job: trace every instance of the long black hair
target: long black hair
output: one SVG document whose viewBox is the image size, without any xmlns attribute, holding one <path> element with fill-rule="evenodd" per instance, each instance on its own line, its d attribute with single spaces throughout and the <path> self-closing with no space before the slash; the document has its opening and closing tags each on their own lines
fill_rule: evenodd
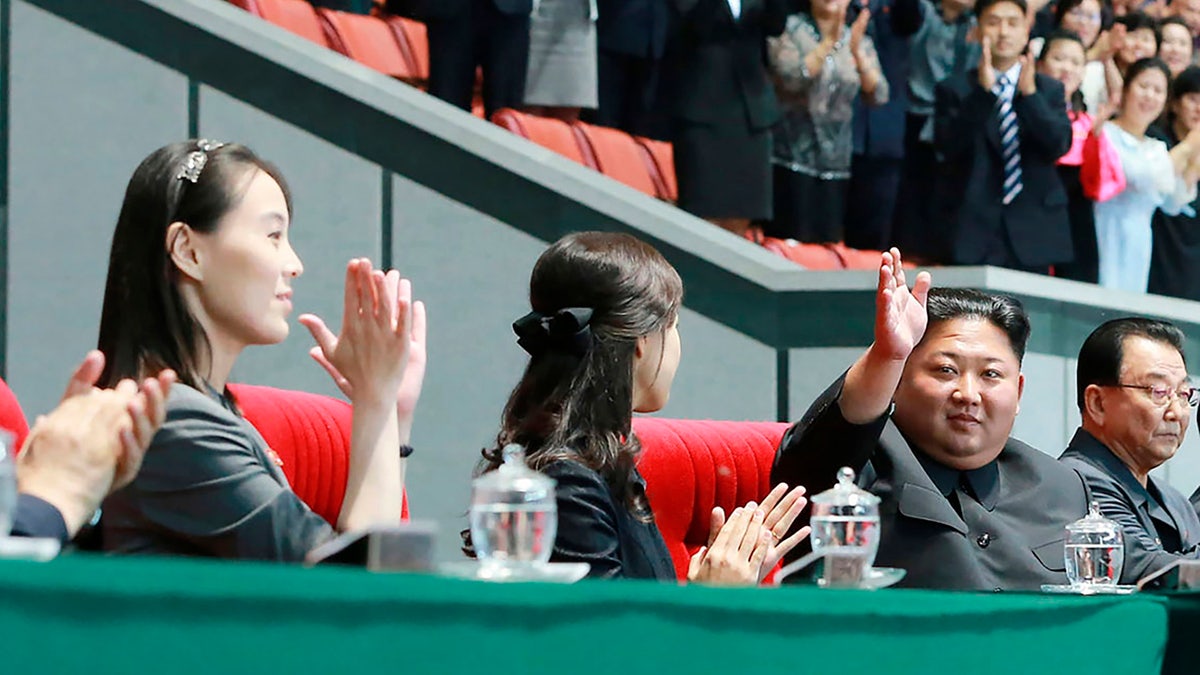
<svg viewBox="0 0 1200 675">
<path fill-rule="evenodd" d="M 650 517 L 641 491 L 634 490 L 631 481 L 640 444 L 631 432 L 633 406 L 635 349 L 639 338 L 665 332 L 675 323 L 682 300 L 682 283 L 676 271 L 655 248 L 627 234 L 586 231 L 565 236 L 543 253 L 535 264 L 530 281 L 530 303 L 536 315 L 551 317 L 565 309 L 578 308 L 591 311 L 584 334 L 591 333 L 582 349 L 577 340 L 565 345 L 548 344 L 531 347 L 531 360 L 505 406 L 495 448 L 484 450 L 481 471 L 494 470 L 502 461 L 500 449 L 511 443 L 523 445 L 529 465 L 536 470 L 560 459 L 580 462 L 599 473 L 634 513 Z"/>
<path fill-rule="evenodd" d="M 169 253 L 166 237 L 170 224 L 181 221 L 200 234 L 214 232 L 222 218 L 238 205 L 255 171 L 263 171 L 277 182 L 285 197 L 289 218 L 292 211 L 291 195 L 279 170 L 240 144 L 201 145 L 202 141 L 191 140 L 160 147 L 142 161 L 129 181 L 113 237 L 97 347 L 106 355 L 106 365 L 99 384 L 110 387 L 123 378 L 141 378 L 171 367 L 182 383 L 203 390 L 205 376 L 199 366 L 208 360 L 210 345 L 202 326 L 190 312 L 178 288 L 179 273 Z M 183 175 L 191 156 L 198 152 L 205 156 L 195 182 Z"/>
</svg>

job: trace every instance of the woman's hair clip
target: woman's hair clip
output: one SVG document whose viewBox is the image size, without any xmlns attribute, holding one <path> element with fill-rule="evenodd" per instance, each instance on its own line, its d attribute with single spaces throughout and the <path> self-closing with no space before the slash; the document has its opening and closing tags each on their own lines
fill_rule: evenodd
<svg viewBox="0 0 1200 675">
<path fill-rule="evenodd" d="M 200 175 L 207 163 L 208 159 L 207 153 L 222 147 L 225 143 L 200 138 L 197 142 L 198 150 L 189 153 L 185 159 L 183 165 L 174 179 L 179 180 L 187 180 L 193 184 L 197 183 Z"/>
<path fill-rule="evenodd" d="M 518 344 L 532 356 L 537 356 L 549 349 L 566 352 L 581 357 L 589 351 L 593 343 L 593 337 L 589 323 L 593 315 L 593 310 L 589 308 L 563 308 L 549 315 L 533 311 L 513 323 L 513 329 L 518 338 Z"/>
</svg>

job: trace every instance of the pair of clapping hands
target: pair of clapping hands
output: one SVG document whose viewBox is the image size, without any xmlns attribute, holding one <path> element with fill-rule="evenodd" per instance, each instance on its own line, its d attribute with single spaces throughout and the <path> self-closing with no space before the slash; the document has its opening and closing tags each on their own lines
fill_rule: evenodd
<svg viewBox="0 0 1200 675">
<path fill-rule="evenodd" d="M 753 502 L 735 509 L 727 518 L 720 506 L 712 510 L 708 544 L 700 548 L 691 558 L 688 573 L 689 582 L 719 585 L 753 585 L 759 583 L 775 566 L 779 561 L 811 532 L 807 525 L 789 536 L 787 534 L 795 520 L 807 504 L 804 486 L 798 486 L 789 491 L 787 485 L 781 483 L 774 488 L 760 504 Z"/>
<path fill-rule="evenodd" d="M 18 492 L 40 498 L 54 506 L 62 515 L 69 536 L 74 536 L 92 517 L 104 497 L 132 482 L 138 471 L 150 442 L 165 419 L 167 395 L 176 378 L 174 371 L 166 370 L 139 383 L 127 378 L 110 389 L 98 389 L 95 385 L 103 370 L 105 361 L 103 353 L 94 350 L 87 355 L 70 379 L 60 404 L 49 414 L 38 417 L 26 440 L 16 463 Z"/>
</svg>

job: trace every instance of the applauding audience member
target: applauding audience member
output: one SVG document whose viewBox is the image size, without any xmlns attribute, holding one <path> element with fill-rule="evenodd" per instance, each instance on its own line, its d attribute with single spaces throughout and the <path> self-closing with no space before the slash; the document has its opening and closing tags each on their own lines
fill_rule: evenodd
<svg viewBox="0 0 1200 675">
<path fill-rule="evenodd" d="M 47 537 L 67 542 L 90 520 L 104 497 L 130 483 L 137 474 L 152 438 L 164 421 L 166 397 L 176 376 L 168 369 L 145 379 L 140 387 L 132 380 L 122 380 L 113 389 L 103 390 L 93 388 L 104 367 L 104 355 L 98 351 L 91 351 L 70 379 L 61 404 L 47 415 L 37 419 L 17 460 L 18 501 L 12 528 L 13 536 Z"/>
<path fill-rule="evenodd" d="M 803 418 L 784 435 L 772 472 L 772 481 L 803 481 L 815 492 L 832 486 L 840 466 L 854 468 L 860 485 L 880 497 L 881 531 L 877 563 L 908 570 L 901 584 L 913 587 L 985 590 L 1037 590 L 1041 584 L 1065 583 L 1064 526 L 1087 513 L 1088 493 L 1080 476 L 1044 453 L 1010 437 L 1024 385 L 1021 365 L 1030 329 L 1028 317 L 1016 299 L 963 289 L 932 289 L 928 272 L 919 273 L 911 291 L 907 288 L 898 250 L 882 254 L 876 302 L 874 342 L 865 353 L 812 404 Z"/>
<path fill-rule="evenodd" d="M 582 116 L 585 121 L 624 130 L 628 133 L 643 136 L 651 135 L 661 64 L 668 38 L 669 16 L 668 0 L 598 0 L 598 108 L 594 111 L 584 111 Z"/>
<path fill-rule="evenodd" d="M 582 109 L 595 109 L 598 104 L 597 41 L 597 0 L 537 0 L 530 21 L 530 41 L 524 103 L 529 112 L 569 121 L 577 120 Z"/>
<path fill-rule="evenodd" d="M 288 336 L 293 284 L 303 268 L 287 237 L 293 216 L 289 192 L 278 170 L 243 146 L 199 140 L 170 144 L 151 153 L 132 175 L 114 234 L 98 344 L 109 360 L 100 381 L 104 386 L 171 367 L 180 377 L 167 402 L 166 422 L 153 440 L 141 470 L 132 483 L 104 501 L 103 547 L 114 552 L 174 554 L 295 561 L 335 535 L 335 528 L 313 512 L 290 490 L 277 458 L 242 415 L 226 386 L 237 358 L 247 346 L 277 344 Z M 424 371 L 424 319 L 422 305 L 412 302 L 411 285 L 394 271 L 384 274 L 362 259 L 347 265 L 343 330 L 337 337 L 314 315 L 300 317 L 319 342 L 319 359 L 351 399 L 354 406 L 347 486 L 336 530 L 353 530 L 400 521 L 404 463 L 397 449 L 406 443 Z"/>
<path fill-rule="evenodd" d="M 1173 78 L 1177 77 L 1183 70 L 1192 64 L 1193 60 L 1194 49 L 1191 32 L 1186 22 L 1181 17 L 1168 17 L 1161 22 L 1160 27 L 1161 40 L 1158 55 L 1167 64 Z"/>
<path fill-rule="evenodd" d="M 673 564 L 647 501 L 644 482 L 635 465 L 640 446 L 631 429 L 633 412 L 655 412 L 667 403 L 681 352 L 677 325 L 683 290 L 679 275 L 654 248 L 626 234 L 587 232 L 567 236 L 550 247 L 537 261 L 530 280 L 531 312 L 513 324 L 519 343 L 532 357 L 506 405 L 495 449 L 485 451 L 481 470 L 494 470 L 502 462 L 501 449 L 510 443 L 524 446 L 529 466 L 555 479 L 558 525 L 551 561 L 590 563 L 590 576 L 675 580 Z M 694 555 L 688 577 L 695 582 L 754 584 L 807 534 L 807 529 L 785 536 L 806 501 L 803 487 L 788 491 L 781 484 L 759 505 L 751 503 L 728 515 L 714 508 L 710 545 Z"/>
<path fill-rule="evenodd" d="M 1091 333 L 1080 349 L 1077 367 L 1077 400 L 1083 421 L 1060 460 L 1083 475 L 1103 514 L 1123 528 L 1126 552 L 1122 583 L 1133 583 L 1182 557 L 1200 559 L 1200 519 L 1182 493 L 1149 473 L 1173 457 L 1185 437 L 1198 396 L 1190 384 L 1183 351 L 1184 335 L 1176 326 L 1164 321 L 1140 318 L 1126 318 L 1107 321 Z"/>
<path fill-rule="evenodd" d="M 871 11 L 862 9 L 850 27 L 845 24 L 850 0 L 813 0 L 809 10 L 789 16 L 783 36 L 768 40 L 769 61 L 784 115 L 773 134 L 774 218 L 765 233 L 775 237 L 814 243 L 832 243 L 844 241 L 845 208 L 853 141 L 852 117 L 856 98 L 860 95 L 869 104 L 880 105 L 888 100 L 888 90 L 872 40 L 866 34 Z"/>
<path fill-rule="evenodd" d="M 1097 125 L 1096 118 L 1086 111 L 1079 89 L 1085 69 L 1083 44 L 1075 34 L 1067 31 L 1053 31 L 1046 39 L 1038 61 L 1038 71 L 1059 81 L 1064 87 L 1073 134 L 1071 149 L 1058 160 L 1059 175 L 1068 198 L 1068 213 L 1075 256 L 1073 262 L 1056 265 L 1056 276 L 1093 283 L 1098 279 L 1098 261 L 1093 202 L 1085 193 L 1081 173 L 1085 155 L 1096 155 L 1088 167 L 1093 171 L 1088 176 L 1089 180 L 1121 182 L 1119 160 L 1106 135 L 1092 133 Z M 1101 119 L 1109 118 L 1112 108 L 1106 104 L 1097 109 Z"/>
<path fill-rule="evenodd" d="M 1152 252 L 1148 292 L 1200 301 L 1200 227 L 1200 196 L 1190 202 L 1189 209 L 1183 209 L 1175 216 L 1156 210 L 1152 222 Z M 1189 66 L 1174 79 L 1171 86 L 1172 91 L 1165 122 L 1160 129 L 1168 147 L 1173 150 L 1196 129 L 1200 129 L 1200 67 Z M 1194 175 L 1200 175 L 1200 171 L 1193 170 Z"/>
<path fill-rule="evenodd" d="M 1095 218 L 1099 259 L 1099 284 L 1104 287 L 1140 292 L 1147 291 L 1151 260 L 1152 242 L 1151 221 L 1156 208 L 1170 215 L 1178 215 L 1196 196 L 1196 181 L 1200 174 L 1200 130 L 1192 130 L 1187 137 L 1169 150 L 1164 142 L 1147 135 L 1148 128 L 1164 111 L 1170 78 L 1167 66 L 1156 57 L 1139 61 L 1129 67 L 1120 109 L 1115 119 L 1097 127 L 1095 133 L 1105 134 L 1119 157 L 1123 180 L 1117 183 L 1089 181 L 1085 175 L 1102 170 L 1093 166 L 1098 157 L 1085 156 L 1083 185 L 1095 202 Z"/>
<path fill-rule="evenodd" d="M 664 68 L 664 104 L 670 106 L 679 194 L 678 207 L 742 236 L 753 221 L 772 218 L 771 129 L 781 116 L 764 59 L 766 38 L 782 33 L 788 12 L 788 0 L 671 0 L 675 30 Z"/>
<path fill-rule="evenodd" d="M 944 262 L 950 259 L 949 233 L 934 216 L 934 177 L 937 172 L 937 159 L 934 147 L 933 121 L 936 85 L 944 80 L 964 73 L 978 62 L 980 50 L 978 41 L 969 39 L 976 26 L 972 0 L 944 0 L 936 4 L 931 0 L 920 0 L 921 23 L 911 40 L 911 61 L 907 84 L 909 102 L 905 125 L 904 156 L 897 198 L 894 208 L 892 242 L 912 258 L 930 262 Z"/>
<path fill-rule="evenodd" d="M 941 158 L 937 182 L 937 217 L 951 232 L 953 264 L 993 265 L 1045 273 L 1049 266 L 1073 259 L 1066 197 L 1055 164 L 1071 147 L 1072 132 L 1062 85 L 1046 75 L 1036 74 L 1033 60 L 1025 52 L 1029 36 L 1025 0 L 980 0 L 977 9 L 983 51 L 976 71 L 944 80 L 936 88 L 935 147 Z"/>
</svg>

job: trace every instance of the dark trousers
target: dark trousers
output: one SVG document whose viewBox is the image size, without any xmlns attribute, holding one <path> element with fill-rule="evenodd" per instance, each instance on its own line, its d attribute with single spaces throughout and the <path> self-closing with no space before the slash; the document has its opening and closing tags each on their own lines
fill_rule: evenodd
<svg viewBox="0 0 1200 675">
<path fill-rule="evenodd" d="M 849 182 L 845 218 L 845 244 L 852 248 L 872 250 L 885 250 L 892 245 L 892 222 L 901 176 L 902 158 L 878 157 L 857 154 L 852 157 L 851 176 Z"/>
<path fill-rule="evenodd" d="M 991 234 L 989 244 L 984 259 L 978 262 L 979 265 L 986 265 L 1006 268 L 1021 271 L 1036 273 L 1045 275 L 1049 273 L 1049 266 L 1026 266 L 1019 261 L 1010 237 L 1007 227 L 1001 227 Z M 1007 215 L 1002 217 L 1007 219 Z"/>
<path fill-rule="evenodd" d="M 490 118 L 493 112 L 503 107 L 520 107 L 523 103 L 529 47 L 529 17 L 525 15 L 508 15 L 500 13 L 491 0 L 474 0 L 467 12 L 457 17 L 431 19 L 426 22 L 430 55 L 429 93 L 464 110 L 471 110 L 477 66 L 483 69 L 483 99 L 486 115 Z"/>
<path fill-rule="evenodd" d="M 583 111 L 582 118 L 586 122 L 619 129 L 634 135 L 653 136 L 653 117 L 661 60 L 656 58 L 628 55 L 600 49 L 598 53 L 598 86 L 599 106 L 595 111 Z"/>
</svg>

